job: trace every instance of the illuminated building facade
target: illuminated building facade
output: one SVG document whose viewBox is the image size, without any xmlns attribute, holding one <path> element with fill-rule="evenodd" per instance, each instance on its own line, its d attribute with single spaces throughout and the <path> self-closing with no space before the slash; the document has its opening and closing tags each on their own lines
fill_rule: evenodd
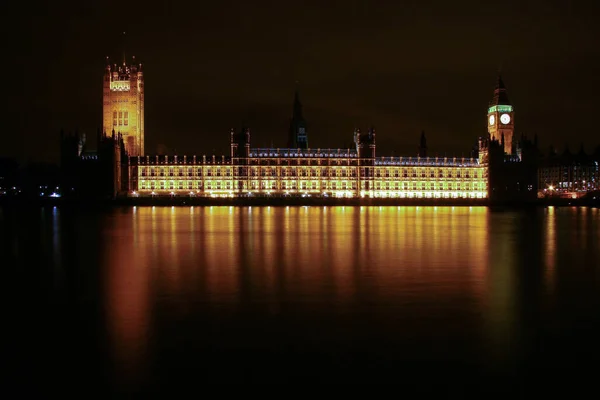
<svg viewBox="0 0 600 400">
<path fill-rule="evenodd" d="M 352 198 L 441 199 L 528 199 L 537 195 L 536 147 L 523 137 L 518 141 L 513 140 L 514 111 L 509 103 L 504 84 L 499 77 L 487 115 L 488 134 L 479 139 L 478 155 L 466 158 L 428 156 L 426 137 L 422 132 L 417 153 L 410 157 L 382 157 L 376 155 L 376 133 L 373 128 L 363 131 L 355 129 L 353 147 L 332 149 L 310 148 L 308 144 L 307 126 L 297 91 L 295 95 L 287 148 L 252 148 L 250 129 L 230 130 L 230 154 L 219 156 L 176 155 L 144 155 L 144 134 L 143 111 L 144 89 L 141 65 L 107 65 L 104 77 L 104 125 L 98 141 L 101 145 L 96 154 L 82 150 L 79 139 L 62 138 L 65 175 L 88 164 L 113 182 L 101 191 L 114 197 L 119 195 L 148 197 L 159 196 L 214 197 L 287 196 Z"/>
<path fill-rule="evenodd" d="M 124 58 L 122 65 L 110 64 L 107 59 L 103 80 L 103 131 L 105 135 L 110 136 L 121 133 L 128 155 L 133 156 L 144 156 L 144 78 L 141 64 L 135 64 L 135 59 L 129 65 Z"/>
<path fill-rule="evenodd" d="M 304 149 L 250 148 L 250 129 L 244 129 L 240 132 L 230 131 L 231 153 L 229 157 L 161 156 L 129 157 L 129 191 L 138 195 L 174 195 L 223 197 L 242 196 L 303 196 L 401 198 L 487 198 L 487 167 L 476 158 L 398 157 L 376 157 L 376 133 L 372 128 L 363 134 L 359 129 L 354 132 L 355 147 L 350 149 Z"/>
<path fill-rule="evenodd" d="M 354 133 L 354 146 L 350 148 L 328 149 L 313 149 L 309 147 L 306 126 L 297 91 L 295 97 L 288 141 L 289 148 L 252 148 L 250 129 L 244 128 L 238 132 L 230 130 L 230 154 L 224 157 L 188 155 L 172 156 L 161 155 L 133 156 L 127 158 L 126 191 L 132 196 L 191 196 L 214 197 L 263 196 L 311 196 L 357 198 L 375 198 L 506 199 L 515 198 L 524 200 L 537 197 L 537 171 L 535 165 L 535 146 L 523 136 L 518 142 L 514 140 L 514 110 L 510 105 L 503 80 L 499 78 L 489 107 L 487 119 L 488 134 L 479 140 L 478 157 L 464 158 L 428 157 L 426 138 L 422 133 L 416 157 L 377 157 L 376 152 L 376 133 L 374 128 L 362 133 L 358 128 Z"/>
</svg>

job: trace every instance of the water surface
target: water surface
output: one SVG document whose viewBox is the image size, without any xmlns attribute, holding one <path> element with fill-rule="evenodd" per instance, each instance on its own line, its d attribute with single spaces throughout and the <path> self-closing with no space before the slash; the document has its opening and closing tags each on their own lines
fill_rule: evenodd
<svg viewBox="0 0 600 400">
<path fill-rule="evenodd" d="M 37 209 L 4 209 L 0 211 L 0 239 L 10 341 L 5 342 L 5 359 L 12 365 L 10 379 L 27 382 L 28 389 L 43 387 L 44 392 L 76 383 L 107 392 L 136 391 L 153 393 L 174 385 L 216 383 L 374 383 L 415 384 L 425 377 L 433 384 L 465 385 L 465 377 L 475 377 L 477 383 L 512 385 L 524 380 L 592 376 L 593 370 L 585 366 L 599 362 L 600 310 L 600 210 L 583 208 L 552 208 L 529 211 L 493 212 L 483 207 L 140 207 L 105 210 L 75 210 L 49 207 Z"/>
</svg>

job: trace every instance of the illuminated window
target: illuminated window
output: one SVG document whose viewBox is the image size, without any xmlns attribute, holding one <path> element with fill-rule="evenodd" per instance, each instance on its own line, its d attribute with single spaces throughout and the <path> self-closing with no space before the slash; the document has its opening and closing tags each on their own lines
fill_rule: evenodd
<svg viewBox="0 0 600 400">
<path fill-rule="evenodd" d="M 118 113 L 118 125 L 121 126 L 123 125 L 123 113 L 124 112 L 120 111 Z"/>
<path fill-rule="evenodd" d="M 117 113 L 115 110 L 113 113 L 113 126 L 117 126 Z"/>
<path fill-rule="evenodd" d="M 125 111 L 124 114 L 124 126 L 128 126 L 128 111 Z"/>
</svg>

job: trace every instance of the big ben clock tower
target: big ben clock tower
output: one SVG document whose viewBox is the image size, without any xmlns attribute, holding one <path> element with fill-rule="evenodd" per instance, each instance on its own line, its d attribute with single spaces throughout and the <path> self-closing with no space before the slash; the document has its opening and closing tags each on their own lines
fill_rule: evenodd
<svg viewBox="0 0 600 400">
<path fill-rule="evenodd" d="M 513 154 L 514 118 L 514 111 L 512 106 L 509 101 L 505 86 L 499 74 L 493 98 L 488 109 L 487 120 L 488 131 L 491 139 L 500 142 L 504 141 L 504 153 L 509 155 Z"/>
</svg>

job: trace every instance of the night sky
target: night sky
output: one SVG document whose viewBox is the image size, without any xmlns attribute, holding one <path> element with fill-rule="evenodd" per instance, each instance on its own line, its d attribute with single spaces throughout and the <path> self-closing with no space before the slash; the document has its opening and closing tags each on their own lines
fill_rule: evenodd
<svg viewBox="0 0 600 400">
<path fill-rule="evenodd" d="M 425 130 L 432 155 L 468 155 L 478 136 L 486 133 L 486 112 L 500 67 L 514 108 L 517 134 L 538 134 L 542 151 L 552 144 L 562 149 L 567 141 L 575 152 L 584 141 L 589 152 L 600 142 L 596 118 L 600 109 L 600 70 L 598 62 L 600 30 L 600 2 L 532 1 L 459 2 L 455 1 L 320 1 L 217 1 L 185 5 L 170 1 L 48 3 L 12 2 L 2 6 L 6 22 L 1 28 L 4 41 L 4 88 L 8 104 L 0 156 L 16 157 L 19 161 L 57 161 L 59 130 L 86 132 L 92 139 L 101 123 L 104 56 L 120 60 L 122 31 L 127 31 L 127 52 L 144 64 L 146 89 L 146 153 L 155 153 L 157 149 L 186 154 L 228 154 L 229 128 L 239 129 L 244 121 L 252 130 L 252 145 L 285 147 L 296 81 L 307 122 L 310 147 L 339 147 L 351 144 L 353 128 L 377 128 L 378 155 L 415 155 L 421 130 Z"/>
</svg>

